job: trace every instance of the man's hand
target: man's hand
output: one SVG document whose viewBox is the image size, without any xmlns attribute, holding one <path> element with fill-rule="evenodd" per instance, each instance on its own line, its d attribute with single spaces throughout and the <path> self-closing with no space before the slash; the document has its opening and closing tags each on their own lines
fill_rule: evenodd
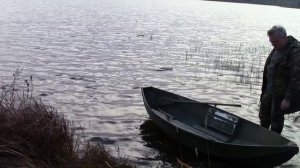
<svg viewBox="0 0 300 168">
<path fill-rule="evenodd" d="M 284 99 L 283 99 L 281 103 L 281 107 L 280 105 L 281 110 L 285 111 L 289 109 L 290 105 L 290 102 L 288 100 Z"/>
</svg>

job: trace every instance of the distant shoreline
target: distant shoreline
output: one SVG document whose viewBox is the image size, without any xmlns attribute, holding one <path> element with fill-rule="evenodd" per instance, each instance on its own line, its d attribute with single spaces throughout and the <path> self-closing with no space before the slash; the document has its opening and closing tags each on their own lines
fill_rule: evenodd
<svg viewBox="0 0 300 168">
<path fill-rule="evenodd" d="M 206 0 L 209 1 L 214 1 L 227 2 L 244 3 L 255 4 L 268 5 L 284 7 L 293 8 L 298 8 L 299 10 L 300 6 L 300 0 L 283 0 L 285 1 L 279 0 L 262 0 L 264 1 L 260 0 Z"/>
</svg>

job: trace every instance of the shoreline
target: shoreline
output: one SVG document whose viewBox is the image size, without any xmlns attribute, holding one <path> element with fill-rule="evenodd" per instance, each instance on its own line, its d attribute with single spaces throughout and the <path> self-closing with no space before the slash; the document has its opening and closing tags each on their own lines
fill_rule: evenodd
<svg viewBox="0 0 300 168">
<path fill-rule="evenodd" d="M 290 8 L 300 9 L 300 0 L 287 0 L 283 1 L 279 0 L 266 0 L 262 1 L 258 0 L 206 0 L 209 1 L 213 1 L 226 2 L 241 3 L 254 4 L 265 5 L 276 6 Z"/>
</svg>

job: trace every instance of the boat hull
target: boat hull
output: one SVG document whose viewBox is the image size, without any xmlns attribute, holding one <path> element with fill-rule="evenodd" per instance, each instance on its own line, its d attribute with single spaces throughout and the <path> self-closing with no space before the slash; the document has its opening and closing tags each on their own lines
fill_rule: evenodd
<svg viewBox="0 0 300 168">
<path fill-rule="evenodd" d="M 288 146 L 281 146 L 255 145 L 247 145 L 230 143 L 217 141 L 208 136 L 205 136 L 205 134 L 198 134 L 188 129 L 186 125 L 181 123 L 177 121 L 173 118 L 156 110 L 148 104 L 147 100 L 143 93 L 145 107 L 148 114 L 155 124 L 164 132 L 179 143 L 195 151 L 195 154 L 199 153 L 203 153 L 229 161 L 233 161 L 234 164 L 238 164 L 247 165 L 251 167 L 273 167 L 281 164 L 287 161 L 293 157 L 299 151 L 298 147 L 294 145 Z"/>
</svg>

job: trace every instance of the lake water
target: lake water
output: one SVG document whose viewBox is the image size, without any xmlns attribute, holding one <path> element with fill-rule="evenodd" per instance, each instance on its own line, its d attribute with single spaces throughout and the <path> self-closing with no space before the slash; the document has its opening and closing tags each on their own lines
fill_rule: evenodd
<svg viewBox="0 0 300 168">
<path fill-rule="evenodd" d="M 147 114 L 144 108 L 140 91 L 140 87 L 153 86 L 171 91 L 196 100 L 215 102 L 241 104 L 243 108 L 224 108 L 229 111 L 258 124 L 258 107 L 263 64 L 271 48 L 265 32 L 274 24 L 283 24 L 289 33 L 300 40 L 300 10 L 270 6 L 216 2 L 196 0 L 50 0 L 2 0 L 0 6 L 0 84 L 11 81 L 13 72 L 18 68 L 23 68 L 23 78 L 33 74 L 34 94 L 42 97 L 43 101 L 54 106 L 70 119 L 80 123 L 85 132 L 86 139 L 99 140 L 109 147 L 119 146 L 120 155 L 134 161 L 139 166 L 152 167 L 160 167 L 163 161 L 160 156 L 164 153 L 159 150 L 147 146 L 140 129 L 148 118 Z M 283 135 L 300 145 L 300 121 L 294 121 L 297 114 L 292 116 L 287 116 Z M 281 166 L 299 168 L 300 162 L 300 156 L 296 155 L 293 159 Z"/>
</svg>

